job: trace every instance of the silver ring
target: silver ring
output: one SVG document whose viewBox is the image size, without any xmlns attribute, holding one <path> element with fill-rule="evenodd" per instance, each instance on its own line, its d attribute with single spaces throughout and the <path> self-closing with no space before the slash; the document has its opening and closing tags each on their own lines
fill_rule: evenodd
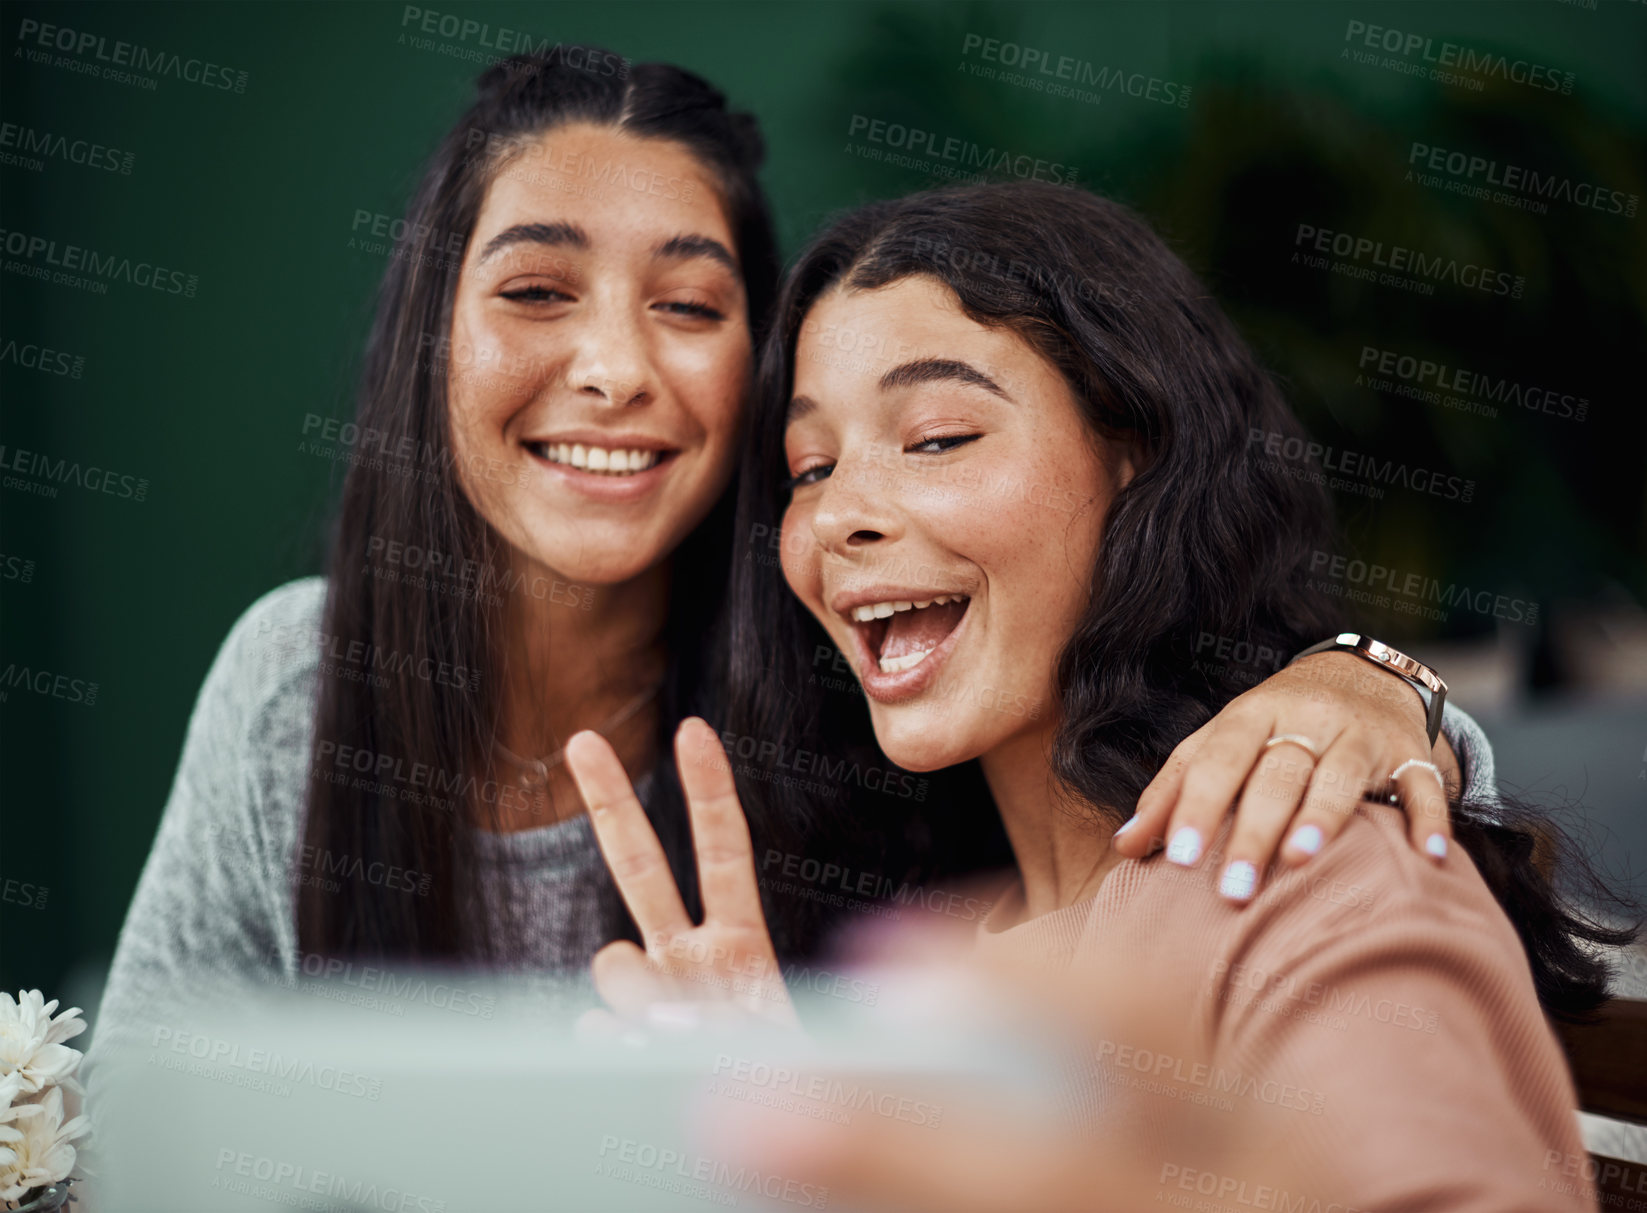
<svg viewBox="0 0 1647 1213">
<path fill-rule="evenodd" d="M 1306 750 L 1315 761 L 1319 762 L 1321 757 L 1312 741 L 1304 736 L 1296 734 L 1278 734 L 1270 737 L 1264 744 L 1266 749 L 1279 744 L 1294 744 Z"/>
<path fill-rule="evenodd" d="M 1429 770 L 1435 777 L 1445 796 L 1446 790 L 1445 780 L 1438 766 L 1431 762 L 1415 758 L 1409 758 L 1395 768 L 1387 779 L 1393 785 L 1401 774 L 1410 767 L 1418 767 Z"/>
</svg>

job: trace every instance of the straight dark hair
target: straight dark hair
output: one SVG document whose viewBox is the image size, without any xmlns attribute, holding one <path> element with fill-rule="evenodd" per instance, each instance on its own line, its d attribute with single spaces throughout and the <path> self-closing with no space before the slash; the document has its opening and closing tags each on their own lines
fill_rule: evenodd
<svg viewBox="0 0 1647 1213">
<path fill-rule="evenodd" d="M 356 420 L 362 433 L 386 434 L 393 448 L 416 451 L 415 476 L 364 458 L 347 470 L 331 550 L 323 632 L 336 644 L 362 642 L 385 654 L 412 654 L 466 674 L 443 682 L 404 674 L 376 682 L 320 678 L 302 842 L 326 863 L 355 862 L 412 874 L 409 880 L 346 883 L 342 894 L 307 881 L 297 899 L 299 946 L 308 955 L 426 962 L 508 959 L 514 941 L 488 932 L 474 876 L 469 809 L 505 794 L 494 756 L 505 594 L 529 591 L 510 582 L 504 542 L 481 518 L 460 486 L 449 435 L 447 372 L 461 356 L 448 342 L 462 261 L 490 182 L 532 139 L 570 122 L 584 122 L 682 145 L 713 172 L 732 229 L 757 342 L 776 287 L 778 264 L 769 209 L 756 175 L 765 151 L 753 116 L 728 110 L 723 95 L 703 79 L 674 65 L 629 63 L 608 50 L 558 45 L 498 62 L 478 77 L 477 98 L 446 136 L 423 173 L 381 287 L 359 387 Z M 673 556 L 693 574 L 692 594 L 673 593 L 664 637 L 671 658 L 658 703 L 660 754 L 681 717 L 705 709 L 699 698 L 710 684 L 700 637 L 713 627 L 723 597 L 732 487 Z M 680 791 L 669 762 L 661 762 L 649 808 L 689 904 L 695 901 L 695 870 L 689 859 Z M 416 552 L 427 576 L 389 580 L 372 573 L 390 551 Z M 425 796 L 391 775 L 418 765 Z"/>
<path fill-rule="evenodd" d="M 946 188 L 865 206 L 840 217 L 810 243 L 788 272 L 762 352 L 756 411 L 744 460 L 736 534 L 777 536 L 786 506 L 783 434 L 800 330 L 815 302 L 833 286 L 868 290 L 922 274 L 946 285 L 973 321 L 1015 332 L 1065 376 L 1094 434 L 1133 441 L 1140 470 L 1110 505 L 1085 612 L 1058 661 L 1060 723 L 1053 758 L 1056 775 L 1094 814 L 1093 828 L 1119 826 L 1177 743 L 1253 684 L 1238 665 L 1197 661 L 1197 639 L 1211 633 L 1287 655 L 1344 628 L 1339 606 L 1310 581 L 1313 554 L 1332 550 L 1332 508 L 1325 490 L 1249 453 L 1251 434 L 1306 437 L 1277 386 L 1202 284 L 1139 215 L 1119 203 L 1077 189 L 1031 182 Z M 859 796 L 846 806 L 828 789 L 774 788 L 762 777 L 741 780 L 761 863 L 793 855 L 825 855 L 841 869 L 876 873 L 865 887 L 903 890 L 1014 862 L 977 761 L 932 774 L 926 797 Z M 884 764 L 861 696 L 835 692 L 817 667 L 834 646 L 772 566 L 750 549 L 735 561 L 726 651 L 730 732 L 762 737 L 774 754 L 825 753 L 857 768 Z M 1628 939 L 1569 910 L 1533 863 L 1534 834 L 1496 803 L 1454 806 L 1455 830 L 1521 935 L 1544 1006 L 1559 1013 L 1582 1013 L 1604 997 L 1606 971 L 1585 945 Z M 837 915 L 826 898 L 778 893 L 779 881 L 765 879 L 767 909 L 780 949 L 799 955 L 818 950 Z"/>
</svg>

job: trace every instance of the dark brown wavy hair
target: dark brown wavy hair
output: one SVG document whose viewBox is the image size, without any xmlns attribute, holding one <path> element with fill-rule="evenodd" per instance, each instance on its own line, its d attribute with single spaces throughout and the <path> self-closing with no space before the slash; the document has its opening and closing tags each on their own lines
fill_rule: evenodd
<svg viewBox="0 0 1647 1213">
<path fill-rule="evenodd" d="M 347 469 L 332 543 L 323 630 L 337 645 L 358 641 L 391 654 L 413 654 L 469 674 L 444 681 L 406 676 L 360 681 L 320 678 L 303 839 L 317 854 L 415 872 L 421 895 L 409 895 L 401 882 L 348 882 L 340 895 L 313 882 L 300 889 L 297 914 L 301 950 L 326 956 L 433 961 L 507 956 L 510 942 L 487 935 L 474 882 L 466 797 L 480 795 L 502 775 L 492 764 L 503 629 L 500 587 L 507 587 L 505 546 L 470 504 L 456 477 L 449 436 L 447 376 L 451 355 L 424 356 L 445 349 L 463 255 L 490 182 L 525 140 L 576 120 L 682 145 L 713 172 L 732 227 L 756 340 L 775 293 L 778 266 L 769 209 L 756 175 L 765 152 L 753 117 L 730 111 L 722 94 L 697 75 L 667 64 L 631 64 L 606 50 L 559 45 L 499 62 L 479 76 L 476 99 L 444 139 L 422 175 L 379 294 L 358 394 L 356 420 L 362 433 L 384 434 L 418 452 L 415 477 L 367 458 Z M 681 717 L 697 710 L 709 675 L 700 638 L 720 611 L 733 491 L 731 487 L 673 557 L 693 573 L 692 593 L 673 594 L 664 638 L 672 656 L 658 705 L 660 754 Z M 657 770 L 651 810 L 689 904 L 696 896 L 678 785 L 666 762 Z M 455 576 L 393 582 L 368 575 L 374 556 L 396 543 L 441 556 Z M 436 773 L 452 790 L 420 804 L 403 798 L 404 784 L 385 790 L 377 767 L 398 763 Z M 326 778 L 343 746 L 366 758 L 339 783 Z"/>
<path fill-rule="evenodd" d="M 1235 637 L 1277 654 L 1291 654 L 1344 626 L 1339 604 L 1311 586 L 1312 554 L 1332 549 L 1332 513 L 1326 491 L 1248 453 L 1251 432 L 1305 438 L 1282 393 L 1201 282 L 1136 212 L 1080 189 L 1026 182 L 946 188 L 861 207 L 835 220 L 802 252 L 787 274 L 763 348 L 756 409 L 742 473 L 729 625 L 724 640 L 729 732 L 761 738 L 772 754 L 826 754 L 860 767 L 885 766 L 862 697 L 832 690 L 817 657 L 834 649 L 826 634 L 786 586 L 774 561 L 759 559 L 760 538 L 779 534 L 786 503 L 783 434 L 800 328 L 819 296 L 836 284 L 869 290 L 922 274 L 948 286 L 969 318 L 1016 333 L 1063 374 L 1095 433 L 1134 441 L 1140 469 L 1109 508 L 1087 608 L 1058 661 L 1060 723 L 1053 758 L 1057 777 L 1092 810 L 1095 828 L 1119 826 L 1176 744 L 1254 682 L 1237 666 L 1196 661 L 1199 636 Z M 925 798 L 857 795 L 849 810 L 825 790 L 744 777 L 744 802 L 759 841 L 756 857 L 825 855 L 842 870 L 877 873 L 889 887 L 935 882 L 1014 860 L 976 761 L 933 774 Z M 1584 945 L 1626 939 L 1568 910 L 1532 863 L 1533 835 L 1497 803 L 1454 806 L 1455 830 L 1519 931 L 1546 1007 L 1568 1014 L 1595 1006 L 1607 974 Z M 780 948 L 798 955 L 816 950 L 836 916 L 824 899 L 776 895 L 767 881 L 766 905 Z"/>
</svg>

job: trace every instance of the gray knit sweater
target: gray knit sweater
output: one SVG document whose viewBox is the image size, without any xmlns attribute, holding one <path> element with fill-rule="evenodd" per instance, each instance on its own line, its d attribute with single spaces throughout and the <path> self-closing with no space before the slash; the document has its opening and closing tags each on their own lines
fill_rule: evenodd
<svg viewBox="0 0 1647 1213">
<path fill-rule="evenodd" d="M 343 897 L 352 881 L 377 880 L 419 896 L 416 874 L 390 870 L 326 872 L 317 864 L 294 863 L 300 838 L 317 687 L 325 657 L 318 642 L 326 589 L 323 577 L 294 580 L 262 597 L 235 623 L 206 677 L 191 717 L 175 781 L 118 942 L 85 1064 L 92 1095 L 99 1061 L 120 1043 L 146 1046 L 156 1026 L 174 1026 L 239 982 L 299 986 L 331 999 L 399 1015 L 419 1003 L 491 1017 L 494 999 L 461 982 L 360 964 L 338 970 L 299 950 L 295 918 L 296 895 L 303 880 L 336 882 Z M 540 996 L 574 994 L 595 952 L 620 932 L 611 887 L 586 815 L 514 833 L 474 832 L 492 924 L 525 924 L 513 983 Z M 645 799 L 648 779 L 636 789 Z"/>
<path fill-rule="evenodd" d="M 316 576 L 288 583 L 255 602 L 233 627 L 206 678 L 189 723 L 180 766 L 121 934 L 94 1029 L 87 1073 L 117 1040 L 143 1045 L 156 1024 L 175 1022 L 184 1008 L 238 980 L 293 985 L 322 966 L 298 950 L 294 906 L 299 880 L 319 877 L 292 862 L 299 839 L 321 651 L 317 643 L 326 583 Z M 509 909 L 527 928 L 517 970 L 549 976 L 583 975 L 594 953 L 621 929 L 612 919 L 610 885 L 586 816 L 506 835 L 476 832 L 493 923 Z M 473 1014 L 477 996 L 452 982 L 439 987 L 362 966 L 331 975 L 332 997 L 363 1003 L 413 999 Z M 1471 796 L 1491 796 L 1494 764 L 1489 744 L 1472 719 L 1448 704 L 1444 728 L 1466 771 Z"/>
</svg>

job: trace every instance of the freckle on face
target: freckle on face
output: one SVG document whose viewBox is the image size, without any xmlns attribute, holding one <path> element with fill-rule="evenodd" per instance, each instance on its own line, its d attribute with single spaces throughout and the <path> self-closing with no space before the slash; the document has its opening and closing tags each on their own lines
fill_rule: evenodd
<svg viewBox="0 0 1647 1213">
<path fill-rule="evenodd" d="M 454 302 L 447 375 L 451 434 L 460 483 L 475 508 L 521 559 L 573 582 L 605 585 L 631 579 L 667 558 L 707 512 L 730 479 L 750 374 L 751 346 L 741 275 L 704 257 L 661 257 L 656 250 L 681 237 L 701 237 L 738 252 L 714 176 L 683 145 L 575 123 L 552 130 L 493 178 L 478 217 Z M 573 490 L 527 442 L 571 431 L 646 438 L 673 451 L 654 477 L 657 487 L 631 501 L 594 500 Z M 514 243 L 480 260 L 491 239 L 520 225 L 567 225 L 582 234 L 581 243 Z M 610 166 L 606 181 L 639 179 L 666 183 L 660 194 L 590 184 L 577 166 Z M 690 310 L 710 306 L 721 321 Z"/>
</svg>

